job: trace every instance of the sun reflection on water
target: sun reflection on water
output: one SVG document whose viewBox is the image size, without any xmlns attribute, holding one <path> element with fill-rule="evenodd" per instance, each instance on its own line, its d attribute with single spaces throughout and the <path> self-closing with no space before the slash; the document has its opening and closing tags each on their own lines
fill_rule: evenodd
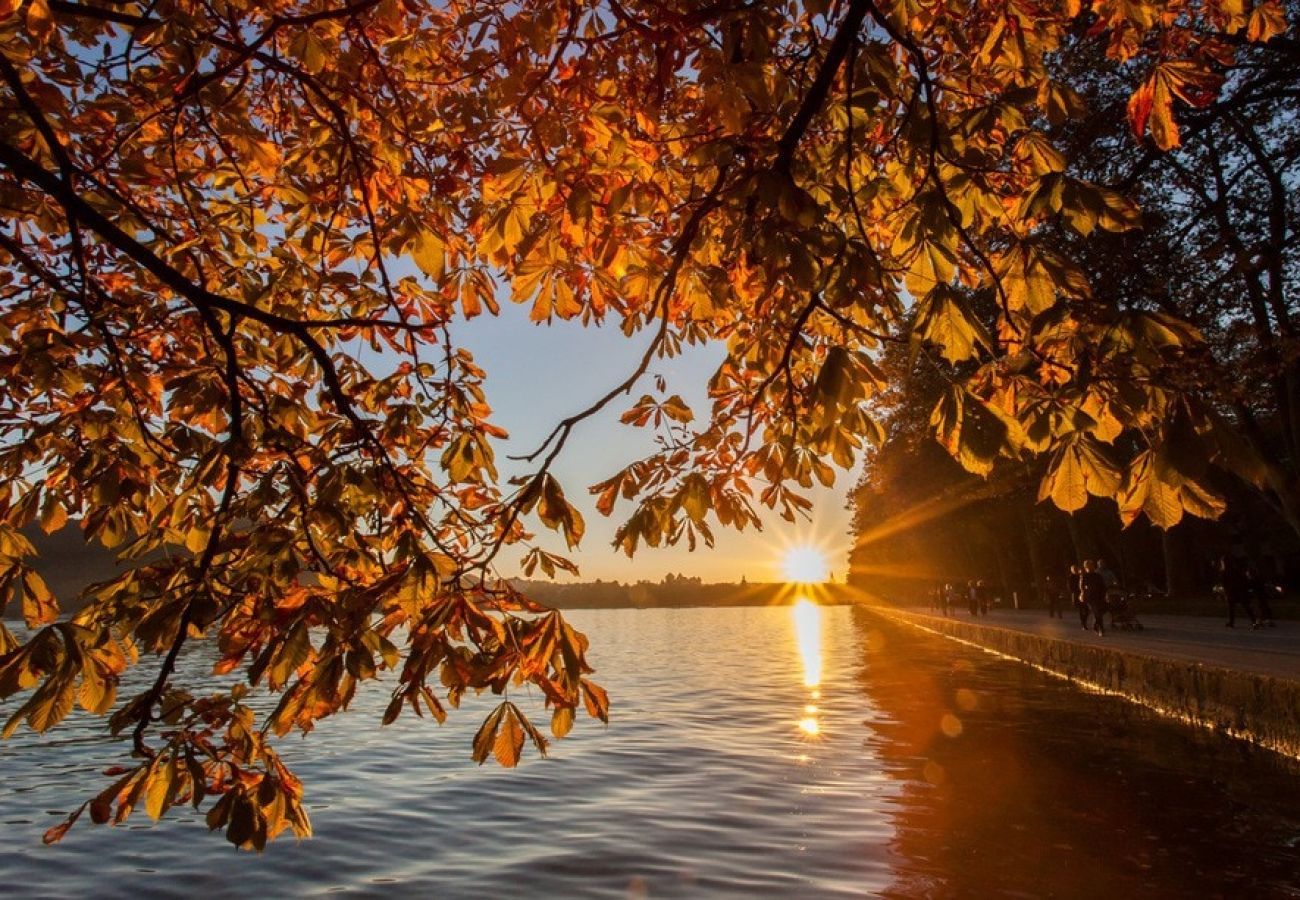
<svg viewBox="0 0 1300 900">
<path fill-rule="evenodd" d="M 820 685 L 822 674 L 822 608 L 808 598 L 800 598 L 795 603 L 792 610 L 796 643 L 802 660 L 804 676 L 804 686 L 809 689 L 808 698 L 812 702 L 820 699 Z M 817 716 L 818 708 L 815 703 L 809 702 L 804 705 L 805 716 L 798 721 L 798 726 L 803 735 L 814 736 L 820 735 L 820 726 Z"/>
<path fill-rule="evenodd" d="M 794 604 L 793 613 L 796 640 L 803 663 L 804 675 L 804 685 L 813 689 L 820 684 L 822 670 L 822 651 L 821 647 L 822 611 L 820 607 L 807 598 L 801 598 Z"/>
</svg>

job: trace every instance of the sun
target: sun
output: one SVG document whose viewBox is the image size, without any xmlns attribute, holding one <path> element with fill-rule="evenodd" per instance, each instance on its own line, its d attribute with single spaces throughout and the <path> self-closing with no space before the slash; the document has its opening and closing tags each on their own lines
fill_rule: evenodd
<svg viewBox="0 0 1300 900">
<path fill-rule="evenodd" d="M 798 584 L 818 584 L 826 581 L 828 568 L 824 554 L 815 548 L 807 546 L 796 546 L 786 551 L 782 564 L 782 569 L 786 581 Z"/>
</svg>

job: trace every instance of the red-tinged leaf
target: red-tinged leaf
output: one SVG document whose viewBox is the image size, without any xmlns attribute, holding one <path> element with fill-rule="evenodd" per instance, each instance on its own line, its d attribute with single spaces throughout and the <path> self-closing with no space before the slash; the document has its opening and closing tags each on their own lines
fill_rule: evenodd
<svg viewBox="0 0 1300 900">
<path fill-rule="evenodd" d="M 1135 136 L 1140 142 L 1145 136 L 1154 101 L 1154 78 L 1149 78 L 1141 84 L 1137 90 L 1131 95 L 1127 105 L 1128 118 Z"/>
<path fill-rule="evenodd" d="M 598 685 L 584 678 L 581 682 L 581 687 L 584 704 L 587 711 L 590 716 L 608 724 L 609 699 L 605 690 Z"/>
<path fill-rule="evenodd" d="M 1249 17 L 1247 29 L 1248 39 L 1254 42 L 1265 43 L 1277 36 L 1286 33 L 1287 23 L 1285 14 L 1280 3 L 1275 0 L 1265 0 L 1256 4 Z"/>
<path fill-rule="evenodd" d="M 109 800 L 100 798 L 96 798 L 90 802 L 89 806 L 92 820 L 95 824 L 104 824 L 108 822 L 111 816 L 112 807 Z"/>
<path fill-rule="evenodd" d="M 381 724 L 385 726 L 392 724 L 400 715 L 401 709 L 406 699 L 405 695 L 398 693 L 391 698 L 389 703 L 381 720 Z M 416 709 L 418 713 L 418 707 Z"/>
<path fill-rule="evenodd" d="M 548 753 L 549 741 L 522 711 L 516 708 L 516 714 L 520 725 L 531 742 L 542 757 L 546 757 Z"/>
<path fill-rule="evenodd" d="M 439 700 L 428 687 L 421 687 L 421 694 L 429 711 L 434 717 L 439 724 L 445 723 L 447 716 L 446 711 Z"/>
<path fill-rule="evenodd" d="M 487 716 L 476 733 L 473 741 L 472 760 L 482 765 L 493 750 L 498 730 L 505 712 L 505 705 L 501 704 Z"/>
<path fill-rule="evenodd" d="M 668 418 L 684 423 L 690 423 L 695 415 L 679 395 L 673 395 L 658 406 Z"/>
<path fill-rule="evenodd" d="M 44 834 L 42 839 L 44 844 L 49 845 L 61 841 L 68 831 L 77 820 L 88 804 L 83 803 L 61 823 L 47 830 Z"/>
</svg>

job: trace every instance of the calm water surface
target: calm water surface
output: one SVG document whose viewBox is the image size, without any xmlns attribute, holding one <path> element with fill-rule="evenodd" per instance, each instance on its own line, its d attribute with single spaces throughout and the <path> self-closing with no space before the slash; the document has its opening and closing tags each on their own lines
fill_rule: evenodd
<svg viewBox="0 0 1300 900">
<path fill-rule="evenodd" d="M 59 846 L 41 846 L 40 834 L 86 796 L 121 748 L 76 719 L 45 738 L 23 732 L 0 746 L 0 894 L 30 897 L 210 897 L 319 895 L 473 897 L 559 896 L 1216 897 L 1300 897 L 1300 770 L 1288 760 L 1155 717 L 1119 700 L 1087 694 L 1023 666 L 884 624 L 859 609 L 786 608 L 592 611 L 571 614 L 593 640 L 593 659 L 616 704 L 609 729 L 582 720 L 546 761 L 531 757 L 514 772 L 468 762 L 470 740 L 486 702 L 438 726 L 414 718 L 380 730 L 385 690 L 363 692 L 351 713 L 281 746 L 306 784 L 316 837 L 297 844 L 287 834 L 260 856 L 234 850 L 191 813 L 151 824 L 141 811 L 124 830 L 78 824 Z M 195 677 L 206 665 L 201 651 L 184 660 Z"/>
</svg>

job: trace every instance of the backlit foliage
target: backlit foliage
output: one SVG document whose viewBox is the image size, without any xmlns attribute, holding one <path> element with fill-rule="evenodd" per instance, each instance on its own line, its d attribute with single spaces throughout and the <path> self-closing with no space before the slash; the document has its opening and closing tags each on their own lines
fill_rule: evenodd
<svg viewBox="0 0 1300 900">
<path fill-rule="evenodd" d="M 390 669 L 388 722 L 405 708 L 440 719 L 467 692 L 537 685 L 562 736 L 579 706 L 605 720 L 608 699 L 587 677 L 586 639 L 501 581 L 492 563 L 505 545 L 523 545 L 525 572 L 574 568 L 530 534 L 537 523 L 576 546 L 585 524 L 549 469 L 578 423 L 632 387 L 651 358 L 706 339 L 725 342 L 729 354 L 709 385 L 714 405 L 700 425 L 680 398 L 642 397 L 623 421 L 664 429 L 663 449 L 594 487 L 602 513 L 632 500 L 619 545 L 711 542 L 711 527 L 757 525 L 759 504 L 790 518 L 809 508 L 798 489 L 827 482 L 879 433 L 869 402 L 885 386 L 876 353 L 900 332 L 951 384 L 931 416 L 939 440 L 971 471 L 987 472 L 998 457 L 1053 453 L 1043 495 L 1069 510 L 1102 493 L 1163 523 L 1220 509 L 1200 462 L 1223 457 L 1213 422 L 1164 380 L 1200 339 L 1194 329 L 1160 313 L 1116 313 L 1077 267 L 1040 239 L 1048 229 L 1121 232 L 1139 227 L 1140 212 L 1122 192 L 1072 176 L 1048 131 L 1082 112 L 1080 97 L 1046 63 L 1065 39 L 1088 39 L 1148 74 L 1128 107 L 1136 140 L 1177 145 L 1179 108 L 1214 102 L 1219 68 L 1243 40 L 1266 40 L 1287 27 L 1275 2 L 944 0 L 718 3 L 159 0 L 141 3 L 0 0 L 0 444 L 2 596 L 22 604 L 31 637 L 0 632 L 0 697 L 26 691 L 6 727 L 50 728 L 77 704 L 133 737 L 134 762 L 87 805 L 96 822 L 213 798 L 207 820 L 237 845 L 259 847 L 286 827 L 307 833 L 301 786 L 275 756 L 272 738 L 345 708 L 360 684 Z M 495 310 L 504 298 L 529 306 L 533 320 L 608 321 L 655 336 L 644 360 L 585 411 L 559 423 L 519 483 L 499 485 L 482 373 L 447 325 Z M 31 567 L 24 525 L 56 530 L 69 521 L 134 564 L 67 619 Z M 546 740 L 517 704 L 503 699 L 473 741 L 473 757 L 514 765 L 527 738 L 543 751 Z M 234 690 L 191 694 L 172 677 L 182 643 L 202 636 L 219 646 L 218 672 L 244 676 Z M 117 699 L 118 675 L 141 654 L 161 659 L 151 687 Z M 249 683 L 281 698 L 261 721 L 244 702 Z M 1110 446 L 1126 430 L 1144 444 L 1137 459 L 1119 459 Z"/>
</svg>

